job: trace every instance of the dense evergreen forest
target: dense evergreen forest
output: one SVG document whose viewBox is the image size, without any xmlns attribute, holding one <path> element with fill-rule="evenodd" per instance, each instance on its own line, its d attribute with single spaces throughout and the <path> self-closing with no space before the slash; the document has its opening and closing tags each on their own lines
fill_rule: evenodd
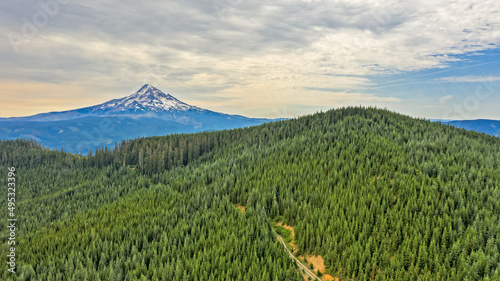
<svg viewBox="0 0 500 281">
<path fill-rule="evenodd" d="M 274 236 L 271 225 L 274 220 L 294 226 L 299 254 L 319 254 L 324 258 L 328 273 L 342 280 L 500 280 L 500 139 L 490 136 L 372 108 L 356 108 L 340 109 L 244 129 L 136 139 L 116 144 L 113 149 L 104 148 L 83 156 L 47 150 L 30 140 L 0 141 L 0 183 L 6 187 L 8 167 L 16 167 L 16 211 L 19 221 L 16 246 L 18 258 L 17 272 L 14 276 L 5 269 L 0 274 L 3 280 L 303 280 L 297 267 Z M 8 232 L 6 219 L 1 219 L 1 255 L 6 262 Z M 7 218 L 6 200 L 2 199 L 0 218 Z M 235 204 L 246 206 L 246 214 L 236 210 Z M 7 198 L 6 188 L 1 188 L 0 198 Z"/>
</svg>

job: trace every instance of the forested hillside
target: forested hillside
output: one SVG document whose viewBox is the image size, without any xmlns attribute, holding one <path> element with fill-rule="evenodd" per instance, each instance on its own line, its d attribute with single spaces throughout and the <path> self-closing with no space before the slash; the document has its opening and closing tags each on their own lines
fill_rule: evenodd
<svg viewBox="0 0 500 281">
<path fill-rule="evenodd" d="M 500 139 L 493 137 L 372 108 L 345 108 L 244 129 L 137 139 L 120 143 L 113 150 L 101 149 L 85 157 L 47 150 L 29 141 L 0 142 L 0 163 L 5 175 L 0 179 L 6 187 L 7 167 L 17 168 L 17 213 L 19 217 L 19 280 L 159 280 L 302 280 L 298 269 L 275 238 L 271 228 L 272 221 L 281 221 L 294 227 L 299 254 L 318 254 L 324 258 L 328 273 L 342 280 L 500 280 Z M 1 220 L 2 240 L 7 238 L 6 221 Z M 16 280 L 5 269 L 0 275 L 3 280 Z M 235 204 L 247 206 L 245 215 L 234 208 Z M 7 245 L 3 240 L 0 256 L 6 257 Z M 5 219 L 7 208 L 3 202 L 0 214 Z M 7 198 L 5 187 L 0 196 Z"/>
</svg>

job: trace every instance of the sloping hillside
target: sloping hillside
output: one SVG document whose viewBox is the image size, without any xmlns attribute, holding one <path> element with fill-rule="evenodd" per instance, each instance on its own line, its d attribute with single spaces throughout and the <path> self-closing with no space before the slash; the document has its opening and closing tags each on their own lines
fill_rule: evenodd
<svg viewBox="0 0 500 281">
<path fill-rule="evenodd" d="M 19 200 L 17 212 L 24 223 L 18 234 L 23 257 L 18 271 L 38 278 L 54 280 L 78 280 L 83 275 L 89 280 L 110 280 L 112 274 L 118 280 L 196 280 L 300 280 L 297 269 L 271 231 L 272 221 L 280 221 L 294 227 L 294 237 L 298 255 L 321 255 L 327 273 L 342 280 L 496 280 L 500 278 L 500 200 L 500 142 L 497 138 L 372 108 L 347 108 L 244 129 L 139 139 L 121 143 L 113 150 L 100 150 L 87 158 L 40 149 L 29 142 L 0 142 L 2 170 L 14 165 L 18 171 Z M 234 204 L 247 207 L 244 214 L 234 209 Z M 6 218 L 4 207 L 0 214 Z M 6 256 L 5 246 L 0 254 Z"/>
</svg>

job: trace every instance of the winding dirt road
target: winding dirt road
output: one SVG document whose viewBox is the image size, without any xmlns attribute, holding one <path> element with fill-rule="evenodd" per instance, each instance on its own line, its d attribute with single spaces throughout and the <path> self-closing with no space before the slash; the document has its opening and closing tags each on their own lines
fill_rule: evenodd
<svg viewBox="0 0 500 281">
<path fill-rule="evenodd" d="M 292 252 L 289 250 L 281 236 L 279 235 L 275 232 L 275 234 L 279 241 L 281 242 L 291 258 L 294 259 L 299 267 L 304 270 L 306 275 L 312 278 L 312 280 L 317 280 L 321 281 L 323 280 L 318 277 L 298 259 L 294 256 Z"/>
</svg>

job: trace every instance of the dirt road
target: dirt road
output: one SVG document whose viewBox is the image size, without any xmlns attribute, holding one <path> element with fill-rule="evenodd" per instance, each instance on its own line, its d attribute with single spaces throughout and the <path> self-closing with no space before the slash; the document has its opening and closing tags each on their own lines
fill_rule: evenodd
<svg viewBox="0 0 500 281">
<path fill-rule="evenodd" d="M 291 258 L 294 259 L 299 267 L 304 270 L 306 275 L 312 278 L 312 280 L 317 280 L 321 281 L 323 280 L 318 277 L 298 259 L 294 256 L 292 252 L 289 250 L 281 236 L 276 233 L 275 234 L 278 239 L 283 245 Z"/>
</svg>

